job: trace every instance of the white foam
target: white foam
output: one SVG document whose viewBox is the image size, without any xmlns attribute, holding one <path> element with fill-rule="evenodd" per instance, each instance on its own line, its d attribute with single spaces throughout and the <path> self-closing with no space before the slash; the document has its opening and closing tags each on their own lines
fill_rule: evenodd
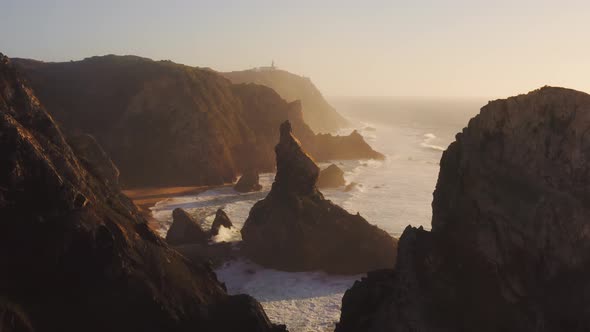
<svg viewBox="0 0 590 332">
<path fill-rule="evenodd" d="M 253 263 L 241 260 L 228 263 L 216 271 L 219 279 L 227 284 L 229 294 L 248 293 L 260 301 L 271 321 L 285 323 L 290 331 L 315 332 L 334 331 L 335 323 L 339 320 L 340 314 L 341 300 L 344 293 L 360 276 L 340 276 L 328 275 L 321 272 L 286 272 L 263 268 Z"/>
<path fill-rule="evenodd" d="M 420 145 L 425 148 L 431 149 L 439 151 L 444 151 L 446 150 L 444 147 L 437 145 L 431 143 L 438 138 L 435 135 L 431 133 L 427 133 L 425 134 L 424 135 L 424 139 L 421 143 Z"/>
<path fill-rule="evenodd" d="M 343 170 L 346 183 L 355 182 L 359 185 L 349 192 L 344 192 L 342 188 L 322 189 L 324 196 L 352 213 L 359 212 L 366 219 L 394 236 L 399 236 L 408 224 L 430 228 L 432 192 L 437 178 L 441 147 L 435 145 L 439 140 L 435 134 L 421 128 L 369 125 L 377 130 L 360 133 L 374 135 L 377 139 L 370 145 L 387 156 L 385 160 L 361 160 L 333 161 Z M 290 332 L 333 331 L 335 322 L 339 319 L 342 294 L 361 276 L 331 276 L 317 272 L 292 273 L 266 269 L 246 261 L 234 261 L 216 271 L 220 280 L 226 283 L 229 293 L 248 293 L 258 299 L 273 322 L 286 323 Z M 195 216 L 207 227 L 212 223 L 216 209 L 222 207 L 236 227 L 229 229 L 223 227 L 213 241 L 241 241 L 240 231 L 253 205 L 267 194 L 274 178 L 274 174 L 261 174 L 263 189 L 260 193 L 239 194 L 230 187 L 212 189 L 197 195 L 177 197 L 158 203 L 152 210 L 154 217 L 162 222 L 159 233 L 165 235 L 170 223 L 172 210 L 176 207 L 182 207 Z M 333 162 L 326 162 L 319 166 L 324 168 Z M 352 127 L 341 133 L 349 134 Z M 423 142 L 437 147 L 424 146 Z"/>
</svg>

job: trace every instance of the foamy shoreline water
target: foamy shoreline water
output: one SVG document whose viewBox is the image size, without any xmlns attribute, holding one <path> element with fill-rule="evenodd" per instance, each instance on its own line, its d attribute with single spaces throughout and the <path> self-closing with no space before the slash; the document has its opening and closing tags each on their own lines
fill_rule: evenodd
<svg viewBox="0 0 590 332">
<path fill-rule="evenodd" d="M 452 136 L 440 139 L 436 128 L 413 125 L 377 125 L 369 123 L 360 123 L 357 129 L 376 150 L 386 155 L 386 160 L 355 160 L 334 162 L 344 171 L 347 183 L 354 182 L 359 183 L 351 192 L 345 192 L 340 188 L 322 190 L 324 196 L 352 213 L 358 212 L 370 222 L 398 238 L 408 224 L 430 228 L 432 194 L 438 173 L 438 164 L 442 151 Z M 273 322 L 286 324 L 291 332 L 333 331 L 340 314 L 342 295 L 363 275 L 347 276 L 328 275 L 321 272 L 287 272 L 267 269 L 246 260 L 237 260 L 228 263 L 216 270 L 219 280 L 225 283 L 230 294 L 247 293 L 258 299 Z M 214 241 L 241 242 L 240 231 L 254 203 L 266 196 L 273 182 L 274 174 L 267 173 L 260 176 L 260 181 L 263 188 L 261 192 L 244 194 L 235 192 L 231 187 L 214 188 L 195 195 L 174 197 L 158 203 L 152 208 L 152 214 L 161 224 L 160 235 L 164 236 L 171 222 L 171 213 L 174 208 L 181 207 L 202 222 L 205 228 L 210 227 L 217 209 L 222 207 L 234 224 L 232 229 L 223 228 Z M 324 163 L 319 166 L 324 169 L 330 163 Z M 351 133 L 349 128 L 341 134 Z"/>
</svg>

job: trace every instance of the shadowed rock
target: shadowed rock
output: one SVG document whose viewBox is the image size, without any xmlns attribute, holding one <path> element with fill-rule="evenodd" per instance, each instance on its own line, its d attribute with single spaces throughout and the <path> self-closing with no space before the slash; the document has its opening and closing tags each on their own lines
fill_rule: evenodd
<svg viewBox="0 0 590 332">
<path fill-rule="evenodd" d="M 385 232 L 377 227 L 370 224 L 359 215 L 352 215 L 340 207 L 325 199 L 315 186 L 320 171 L 315 163 L 302 149 L 297 139 L 292 135 L 290 123 L 287 121 L 280 126 L 280 143 L 275 147 L 277 162 L 277 173 L 271 190 L 267 197 L 254 205 L 241 231 L 243 239 L 243 249 L 248 257 L 260 264 L 268 267 L 291 271 L 323 270 L 332 273 L 362 273 L 373 269 L 391 267 L 395 264 L 396 241 Z"/>
<path fill-rule="evenodd" d="M 245 301 L 228 295 L 207 263 L 199 262 L 190 263 L 151 231 L 133 204 L 100 173 L 101 165 L 90 165 L 95 158 L 78 158 L 51 117 L 46 112 L 31 90 L 18 75 L 7 58 L 0 54 L 0 238 L 0 330 L 5 331 L 122 331 L 236 331 L 226 323 L 227 317 L 243 317 L 243 331 L 282 331 L 285 327 L 273 326 L 254 300 Z"/>
<path fill-rule="evenodd" d="M 366 142 L 361 134 L 355 130 L 347 136 L 336 136 L 329 134 L 316 134 L 314 155 L 321 156 L 320 160 L 337 160 L 374 159 L 381 160 L 386 159 L 384 155 L 372 149 L 370 145 Z"/>
<path fill-rule="evenodd" d="M 246 171 L 240 178 L 234 187 L 234 190 L 244 193 L 249 192 L 261 191 L 262 187 L 259 182 L 259 174 L 255 171 Z"/>
<path fill-rule="evenodd" d="M 172 213 L 173 221 L 166 235 L 166 242 L 171 245 L 177 245 L 193 243 L 196 244 L 207 244 L 209 236 L 201 227 L 199 223 L 190 216 L 187 212 L 180 208 L 175 208 Z"/>
<path fill-rule="evenodd" d="M 432 232 L 408 226 L 400 239 L 396 270 L 375 272 L 353 286 L 344 296 L 341 319 L 336 332 L 369 331 L 541 331 L 546 332 L 590 330 L 590 224 L 590 138 L 590 95 L 569 89 L 545 87 L 525 95 L 490 102 L 469 124 L 443 154 L 433 202 Z"/>
<path fill-rule="evenodd" d="M 107 182 L 105 184 L 109 186 L 118 186 L 119 182 L 119 170 L 95 139 L 95 138 L 87 134 L 80 134 L 76 135 L 70 135 L 67 139 L 67 141 L 72 148 L 79 159 L 95 174 L 97 178 L 103 179 Z"/>
<path fill-rule="evenodd" d="M 317 183 L 317 188 L 332 188 L 337 187 L 344 186 L 346 183 L 343 177 L 344 173 L 339 167 L 332 163 L 330 166 L 320 172 Z"/>
<path fill-rule="evenodd" d="M 214 236 L 218 235 L 219 230 L 221 226 L 228 228 L 234 227 L 231 221 L 227 215 L 222 209 L 218 209 L 214 220 L 212 224 L 210 232 L 210 236 Z"/>
<path fill-rule="evenodd" d="M 20 70 L 26 74 L 41 101 L 56 120 L 70 132 L 91 134 L 110 156 L 121 172 L 120 182 L 125 187 L 219 185 L 234 182 L 237 175 L 251 168 L 258 172 L 271 172 L 275 170 L 274 149 L 279 137 L 278 127 L 284 120 L 290 120 L 296 133 L 310 153 L 319 160 L 367 158 L 367 152 L 373 150 L 367 145 L 359 152 L 356 141 L 337 137 L 327 140 L 328 147 L 321 147 L 325 139 L 317 140 L 314 133 L 303 120 L 302 103 L 291 98 L 288 103 L 271 88 L 254 84 L 233 84 L 219 74 L 207 69 L 186 66 L 168 61 L 153 61 L 142 57 L 108 55 L 87 58 L 80 61 L 46 63 L 40 61 L 21 59 L 16 60 Z M 348 148 L 342 145 L 353 144 Z"/>
</svg>

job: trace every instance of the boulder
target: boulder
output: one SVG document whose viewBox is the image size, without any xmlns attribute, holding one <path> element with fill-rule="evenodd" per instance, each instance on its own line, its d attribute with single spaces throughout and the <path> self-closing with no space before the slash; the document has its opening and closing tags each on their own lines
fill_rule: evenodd
<svg viewBox="0 0 590 332">
<path fill-rule="evenodd" d="M 586 331 L 590 329 L 590 213 L 589 204 L 590 188 L 590 95 L 569 89 L 545 87 L 528 94 L 491 102 L 475 117 L 443 154 L 433 202 L 432 232 L 408 226 L 400 238 L 397 264 L 394 270 L 373 273 L 347 291 L 343 299 L 342 316 L 336 332 L 361 331 L 545 331 Z"/>
<path fill-rule="evenodd" d="M 195 220 L 184 210 L 180 208 L 175 208 L 172 213 L 173 221 L 166 235 L 166 242 L 171 245 L 177 245 L 193 243 L 198 244 L 206 244 L 208 240 L 209 236 L 201 227 L 199 223 Z"/>
<path fill-rule="evenodd" d="M 252 260 L 267 267 L 290 271 L 322 270 L 331 273 L 354 274 L 380 268 L 394 267 L 397 242 L 384 231 L 369 223 L 359 215 L 352 215 L 340 207 L 325 199 L 316 187 L 319 172 L 319 168 L 301 147 L 300 143 L 292 134 L 290 123 L 286 121 L 280 126 L 280 141 L 276 147 L 277 173 L 272 188 L 267 197 L 254 205 L 241 231 L 243 240 L 243 251 Z"/>
<path fill-rule="evenodd" d="M 358 185 L 358 183 L 354 182 L 352 182 L 347 185 L 346 186 L 343 190 L 345 192 L 349 192 L 355 189 Z"/>
<path fill-rule="evenodd" d="M 330 166 L 320 172 L 317 183 L 317 188 L 332 188 L 337 187 L 344 186 L 346 183 L 344 179 L 344 173 L 339 167 L 332 163 Z"/>
<path fill-rule="evenodd" d="M 235 190 L 242 193 L 259 191 L 263 188 L 259 183 L 259 174 L 254 171 L 246 171 L 240 178 L 234 187 L 234 191 Z"/>
<path fill-rule="evenodd" d="M 210 236 L 214 236 L 218 235 L 219 230 L 221 226 L 228 228 L 234 227 L 231 221 L 227 215 L 222 209 L 218 209 L 214 220 L 212 224 L 210 232 Z"/>
</svg>

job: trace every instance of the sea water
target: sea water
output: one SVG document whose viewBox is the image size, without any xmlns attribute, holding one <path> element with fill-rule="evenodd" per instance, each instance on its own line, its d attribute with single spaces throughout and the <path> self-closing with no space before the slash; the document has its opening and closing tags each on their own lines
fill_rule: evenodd
<svg viewBox="0 0 590 332">
<path fill-rule="evenodd" d="M 430 230 L 432 193 L 435 187 L 442 153 L 457 134 L 487 101 L 482 98 L 460 99 L 394 98 L 337 98 L 330 101 L 340 113 L 351 120 L 351 128 L 342 129 L 339 134 L 347 134 L 356 128 L 374 149 L 386 155 L 386 160 L 333 161 L 344 171 L 347 183 L 356 182 L 351 191 L 344 192 L 343 188 L 323 189 L 324 196 L 353 213 L 359 212 L 365 219 L 385 230 L 394 237 L 399 237 L 407 225 L 420 226 Z M 216 270 L 219 279 L 226 284 L 229 294 L 247 293 L 258 299 L 273 322 L 286 324 L 291 332 L 333 331 L 335 323 L 339 320 L 342 295 L 363 275 L 344 276 L 330 275 L 320 272 L 304 272 L 294 273 L 267 269 L 245 260 L 230 262 Z M 226 186 L 206 191 L 197 195 L 176 197 L 157 203 L 152 209 L 153 216 L 160 222 L 158 232 L 164 237 L 171 222 L 171 213 L 174 208 L 181 207 L 203 223 L 205 229 L 211 226 L 217 208 L 223 208 L 235 226 L 231 230 L 223 227 L 213 241 L 237 242 L 241 240 L 240 231 L 253 204 L 267 195 L 275 174 L 261 174 L 262 192 L 241 194 Z M 320 168 L 326 168 L 330 163 L 321 163 Z"/>
</svg>

